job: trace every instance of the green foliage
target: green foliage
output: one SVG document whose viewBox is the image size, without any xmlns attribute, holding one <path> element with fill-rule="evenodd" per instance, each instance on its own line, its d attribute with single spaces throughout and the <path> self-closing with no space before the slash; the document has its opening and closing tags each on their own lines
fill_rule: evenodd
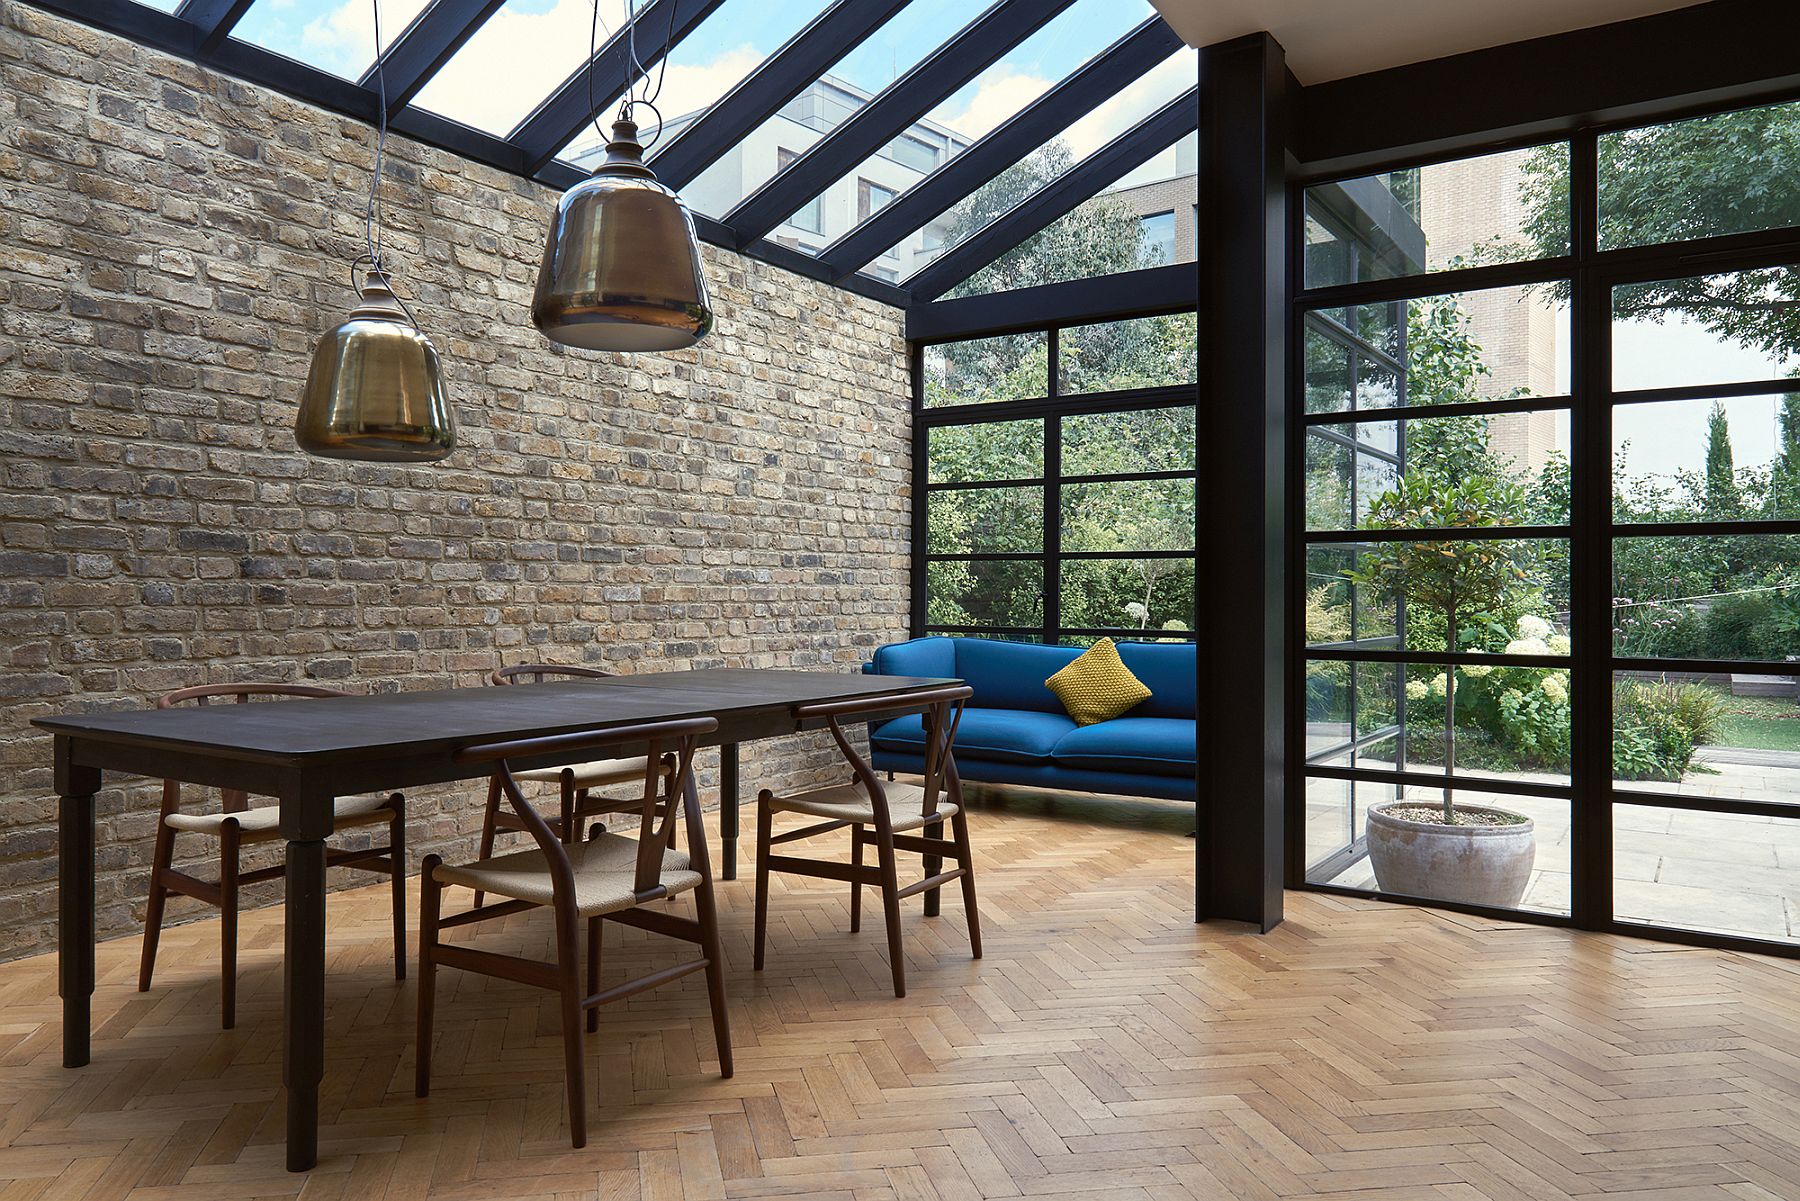
<svg viewBox="0 0 1800 1201">
<path fill-rule="evenodd" d="M 1741 504 L 1737 486 L 1729 427 L 1723 402 L 1715 401 L 1709 414 L 1705 455 L 1706 509 L 1708 517 L 1721 519 L 1738 517 L 1741 513 Z"/>
<path fill-rule="evenodd" d="M 1716 691 L 1703 685 L 1659 682 L 1622 681 L 1614 689 L 1614 732 L 1613 753 L 1615 779 L 1678 781 L 1691 770 L 1695 747 L 1717 741 L 1724 717 L 1725 701 Z"/>
</svg>

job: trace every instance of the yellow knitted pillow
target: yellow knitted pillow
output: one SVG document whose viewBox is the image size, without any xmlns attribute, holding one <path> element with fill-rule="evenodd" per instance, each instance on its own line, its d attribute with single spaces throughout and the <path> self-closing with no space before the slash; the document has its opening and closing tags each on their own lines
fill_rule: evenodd
<svg viewBox="0 0 1800 1201">
<path fill-rule="evenodd" d="M 1102 638 L 1084 653 L 1048 678 L 1044 683 L 1056 694 L 1070 716 L 1080 727 L 1116 718 L 1153 694 L 1123 663 L 1111 639 Z"/>
</svg>

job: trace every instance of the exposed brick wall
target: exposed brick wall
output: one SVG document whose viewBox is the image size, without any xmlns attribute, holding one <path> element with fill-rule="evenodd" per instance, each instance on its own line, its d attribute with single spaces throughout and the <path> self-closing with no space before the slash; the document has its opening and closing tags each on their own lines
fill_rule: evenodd
<svg viewBox="0 0 1800 1201">
<path fill-rule="evenodd" d="M 42 713 L 139 706 L 169 688 L 221 680 L 312 680 L 349 688 L 415 689 L 478 684 L 500 662 L 594 662 L 626 673 L 719 664 L 854 669 L 873 646 L 905 636 L 910 482 L 904 347 L 900 312 L 710 247 L 705 254 L 719 327 L 696 352 L 628 357 L 561 351 L 530 327 L 526 312 L 554 192 L 399 138 L 389 138 L 388 239 L 401 287 L 442 354 L 461 427 L 459 450 L 438 466 L 343 465 L 297 454 L 290 428 L 314 340 L 351 306 L 345 263 L 359 251 L 373 130 L 14 2 L 0 0 L 0 742 L 0 959 L 46 949 L 53 939 L 55 842 L 47 744 L 26 723 Z M 158 788 L 110 786 L 100 801 L 100 931 L 127 933 L 140 920 Z M 479 817 L 478 785 L 415 795 L 411 850 L 468 855 Z M 832 755 L 813 738 L 746 747 L 744 785 L 819 777 Z"/>
</svg>

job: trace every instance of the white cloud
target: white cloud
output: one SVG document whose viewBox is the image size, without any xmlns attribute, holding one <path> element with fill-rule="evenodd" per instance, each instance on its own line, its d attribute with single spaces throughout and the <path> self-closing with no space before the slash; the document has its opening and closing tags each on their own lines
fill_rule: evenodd
<svg viewBox="0 0 1800 1201">
<path fill-rule="evenodd" d="M 970 139 L 981 137 L 1017 113 L 1048 90 L 1054 81 L 1032 74 L 1014 71 L 1002 65 L 988 71 L 977 81 L 974 93 L 959 107 L 955 106 L 956 97 L 938 106 L 930 115 L 931 119 Z"/>
<path fill-rule="evenodd" d="M 375 57 L 374 10 L 365 0 L 347 0 L 335 9 L 309 22 L 300 33 L 303 47 L 319 60 L 333 62 L 341 74 L 354 77 L 369 66 Z M 379 0 L 383 46 L 389 46 L 425 6 L 426 0 Z"/>
<path fill-rule="evenodd" d="M 1143 122 L 1146 118 L 1197 82 L 1197 52 L 1185 48 L 1124 88 L 1069 127 L 1060 137 L 1080 159 Z"/>
</svg>

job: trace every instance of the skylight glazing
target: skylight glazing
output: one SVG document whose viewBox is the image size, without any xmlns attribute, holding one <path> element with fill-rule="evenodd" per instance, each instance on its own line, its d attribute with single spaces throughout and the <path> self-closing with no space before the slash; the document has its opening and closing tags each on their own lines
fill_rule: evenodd
<svg viewBox="0 0 1800 1201">
<path fill-rule="evenodd" d="M 726 0 L 674 49 L 656 103 L 668 125 L 659 139 L 665 146 L 679 130 L 697 119 L 759 67 L 822 12 L 825 0 Z M 603 142 L 591 125 L 580 132 L 557 157 L 587 167 Z M 621 94 L 623 81 L 600 89 L 603 101 Z M 660 45 L 661 34 L 645 24 L 639 36 Z M 682 195 L 695 207 L 687 189 Z M 655 132 L 646 124 L 645 137 Z"/>
<path fill-rule="evenodd" d="M 1155 13 L 1146 0 L 1078 0 L 892 140 L 824 190 L 771 235 L 776 240 L 813 254 L 949 163 L 980 138 L 1019 113 L 1070 74 Z M 924 251 L 933 231 L 922 231 L 869 267 L 869 273 L 890 282 L 916 270 L 908 251 Z M 808 216 L 822 216 L 820 236 L 803 236 Z"/>
<path fill-rule="evenodd" d="M 908 278 L 1008 210 L 1081 163 L 1195 86 L 1198 76 L 1198 51 L 1185 47 L 1081 117 L 1008 170 L 859 270 L 880 279 Z M 1178 147 L 1172 147 L 1128 175 L 1114 188 L 1130 188 L 1139 183 L 1193 173 L 1191 157 L 1185 167 L 1178 160 Z"/>
<path fill-rule="evenodd" d="M 705 171 L 682 191 L 685 199 L 698 211 L 719 218 L 781 171 L 960 30 L 977 11 L 965 0 L 912 0 L 876 32 L 837 61 L 829 71 Z M 923 162 L 965 145 L 949 129 L 928 129 L 923 121 L 894 141 L 897 150 Z M 840 228 L 841 214 L 825 215 L 823 205 L 808 204 L 777 237 L 815 253 L 827 227 Z M 886 172 L 877 178 L 877 189 L 898 190 Z M 688 122 L 670 110 L 672 128 Z"/>
<path fill-rule="evenodd" d="M 233 29 L 231 36 L 346 79 L 356 80 L 375 62 L 375 13 L 368 0 L 256 0 Z M 429 0 L 378 0 L 383 46 L 391 46 L 425 7 Z M 152 5 L 172 12 L 181 0 L 164 3 L 158 0 Z M 589 0 L 580 0 L 585 9 Z"/>
</svg>

